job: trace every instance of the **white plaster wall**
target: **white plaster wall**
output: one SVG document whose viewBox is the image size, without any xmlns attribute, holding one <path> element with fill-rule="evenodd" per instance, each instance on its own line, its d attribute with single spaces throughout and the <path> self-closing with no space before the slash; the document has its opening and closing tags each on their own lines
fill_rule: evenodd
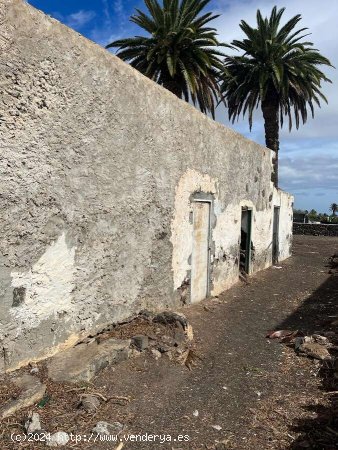
<svg viewBox="0 0 338 450">
<path fill-rule="evenodd" d="M 275 190 L 274 195 L 274 205 L 280 207 L 279 228 L 279 261 L 282 261 L 286 259 L 291 256 L 292 252 L 293 218 L 293 204 L 294 200 L 293 196 L 281 190 Z"/>
<path fill-rule="evenodd" d="M 194 193 L 199 192 L 208 193 L 214 195 L 213 209 L 212 214 L 214 214 L 216 219 L 216 225 L 211 228 L 211 240 L 214 244 L 214 251 L 211 257 L 211 263 L 213 267 L 212 286 L 211 295 L 217 295 L 232 285 L 238 278 L 238 268 L 235 261 L 237 257 L 239 240 L 241 208 L 237 205 L 230 205 L 224 209 L 219 198 L 219 193 L 217 188 L 218 180 L 213 178 L 209 175 L 201 173 L 195 170 L 188 169 L 181 178 L 175 190 L 175 201 L 174 216 L 171 226 L 171 240 L 173 248 L 172 262 L 172 266 L 174 285 L 174 289 L 178 289 L 186 281 L 189 271 L 191 271 L 190 258 L 192 253 L 193 239 L 193 227 L 190 217 L 193 211 L 191 197 Z M 234 255 L 232 249 L 236 249 Z"/>
<path fill-rule="evenodd" d="M 212 194 L 214 198 L 212 216 L 214 215 L 216 223 L 211 228 L 211 241 L 213 245 L 213 251 L 211 257 L 211 295 L 217 295 L 230 287 L 238 281 L 239 273 L 238 263 L 241 227 L 242 206 L 252 209 L 252 222 L 251 233 L 254 250 L 254 258 L 250 266 L 250 274 L 269 267 L 272 263 L 273 210 L 274 206 L 280 206 L 279 246 L 280 250 L 279 258 L 280 262 L 291 255 L 290 241 L 292 234 L 292 196 L 282 191 L 274 189 L 271 183 L 273 200 L 267 208 L 260 210 L 252 200 L 244 198 L 236 204 L 223 205 L 220 199 L 223 189 L 229 188 L 218 184 L 218 179 L 213 179 L 210 175 L 199 173 L 198 171 L 189 169 L 182 176 L 176 188 L 175 195 L 175 213 L 171 226 L 171 241 L 173 246 L 172 265 L 174 284 L 174 289 L 178 289 L 188 279 L 191 268 L 190 264 L 193 244 L 193 228 L 191 216 L 193 210 L 191 197 L 194 193 L 199 192 Z"/>
<path fill-rule="evenodd" d="M 272 152 L 212 120 L 142 75 L 113 55 L 20 0 L 0 0 L 0 82 L 2 89 L 0 100 L 1 127 L 0 196 L 0 335 L 0 367 L 13 368 L 30 358 L 41 358 L 75 342 L 78 337 L 96 332 L 109 324 L 120 321 L 145 308 L 154 309 L 175 308 L 183 298 L 180 288 L 189 277 L 192 233 L 190 196 L 199 191 L 213 194 L 214 222 L 212 229 L 212 294 L 218 294 L 237 281 L 241 204 L 252 205 L 254 217 L 253 242 L 256 250 L 253 272 L 271 264 L 272 218 L 274 200 L 283 201 L 274 191 L 271 181 Z M 24 304 L 13 307 L 13 288 L 26 287 Z M 286 222 L 281 235 L 287 239 L 289 226 Z M 283 249 L 283 257 L 287 257 L 290 249 Z M 286 209 L 289 201 L 283 200 Z"/>
</svg>

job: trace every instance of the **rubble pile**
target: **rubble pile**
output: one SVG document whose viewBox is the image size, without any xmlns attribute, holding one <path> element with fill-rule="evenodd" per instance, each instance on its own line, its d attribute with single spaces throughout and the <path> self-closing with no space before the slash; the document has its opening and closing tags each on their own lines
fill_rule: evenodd
<svg viewBox="0 0 338 450">
<path fill-rule="evenodd" d="M 101 342 L 107 339 L 115 338 L 131 340 L 131 346 L 134 350 L 134 356 L 141 352 L 146 352 L 151 354 L 157 360 L 163 356 L 180 364 L 184 365 L 190 370 L 200 358 L 196 353 L 192 345 L 193 339 L 193 333 L 192 328 L 187 319 L 183 314 L 169 311 L 165 311 L 158 314 L 154 314 L 147 311 L 142 311 L 138 316 L 134 317 L 122 324 L 115 325 L 99 334 L 95 339 Z"/>
<path fill-rule="evenodd" d="M 300 356 L 307 356 L 319 360 L 326 361 L 333 361 L 335 358 L 335 353 L 338 352 L 338 332 L 332 331 L 323 332 L 322 335 L 318 334 L 306 335 L 302 332 L 298 330 L 278 330 L 269 332 L 266 336 L 269 339 L 278 339 L 280 342 L 288 344 L 288 346 L 294 347 L 295 352 Z"/>
<path fill-rule="evenodd" d="M 271 331 L 267 333 L 266 338 L 270 339 L 274 339 L 294 349 L 295 353 L 300 357 L 307 357 L 312 359 L 318 368 L 318 372 L 325 373 L 325 377 L 332 392 L 337 392 L 338 382 L 338 322 L 337 318 L 333 318 L 330 322 L 328 330 L 308 335 L 298 330 L 281 330 Z"/>
<path fill-rule="evenodd" d="M 312 360 L 313 366 L 311 373 L 316 377 L 320 378 L 325 397 L 324 407 L 322 403 L 319 412 L 314 420 L 305 420 L 304 425 L 300 427 L 301 434 L 298 438 L 293 448 L 330 449 L 337 448 L 337 438 L 338 396 L 338 319 L 332 317 L 328 324 L 326 322 L 326 330 L 321 330 L 320 333 L 306 334 L 298 330 L 280 330 L 269 332 L 266 337 L 269 339 L 275 339 L 293 349 L 298 357 L 304 357 Z M 308 391 L 309 398 L 311 398 L 311 391 Z M 315 405 L 319 401 L 316 396 Z M 306 396 L 306 392 L 302 393 Z"/>
<path fill-rule="evenodd" d="M 94 336 L 90 336 L 71 348 L 59 353 L 41 364 L 46 368 L 46 382 L 89 383 L 91 379 L 108 366 L 115 365 L 129 358 L 136 357 L 145 352 L 156 360 L 165 357 L 172 361 L 186 366 L 190 371 L 200 358 L 195 352 L 193 345 L 193 333 L 192 328 L 187 319 L 182 313 L 166 311 L 157 314 L 144 311 L 121 324 L 114 324 Z M 8 377 L 14 396 L 9 395 L 0 408 L 0 420 L 8 417 L 20 410 L 35 404 L 43 399 L 46 389 L 46 384 L 40 381 L 40 371 L 36 364 L 32 363 L 26 368 L 22 369 L 18 375 L 15 372 Z M 100 407 L 100 399 L 92 395 L 82 395 L 79 406 L 84 410 L 93 413 Z M 129 400 L 121 397 L 120 401 Z"/>
</svg>

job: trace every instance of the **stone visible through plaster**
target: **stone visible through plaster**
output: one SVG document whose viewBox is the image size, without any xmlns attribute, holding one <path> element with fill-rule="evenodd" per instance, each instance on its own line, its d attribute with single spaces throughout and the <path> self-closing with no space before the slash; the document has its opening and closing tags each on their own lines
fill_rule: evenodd
<svg viewBox="0 0 338 450">
<path fill-rule="evenodd" d="M 13 290 L 13 300 L 12 307 L 17 307 L 24 303 L 26 294 L 26 287 L 22 286 L 18 287 L 15 287 Z"/>
</svg>

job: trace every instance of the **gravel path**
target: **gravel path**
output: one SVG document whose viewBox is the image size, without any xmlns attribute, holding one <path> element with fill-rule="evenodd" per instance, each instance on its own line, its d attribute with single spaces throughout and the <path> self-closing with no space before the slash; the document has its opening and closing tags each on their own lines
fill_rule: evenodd
<svg viewBox="0 0 338 450">
<path fill-rule="evenodd" d="M 217 298 L 204 301 L 200 304 L 181 309 L 193 326 L 197 354 L 202 358 L 191 371 L 162 357 L 156 361 L 149 353 L 122 363 L 115 367 L 107 367 L 95 380 L 92 388 L 107 396 L 129 396 L 132 400 L 127 405 L 103 404 L 94 415 L 84 417 L 76 412 L 74 390 L 65 395 L 67 387 L 61 387 L 50 403 L 38 411 L 47 428 L 86 435 L 99 420 L 110 422 L 119 421 L 126 425 L 126 433 L 145 433 L 171 437 L 171 442 L 160 443 L 157 437 L 155 443 L 138 441 L 125 443 L 123 449 L 215 449 L 219 450 L 231 448 L 260 450 L 290 448 L 301 433 L 288 428 L 278 437 L 278 427 L 289 427 L 286 416 L 278 425 L 268 425 L 269 416 L 264 417 L 262 410 L 266 410 L 278 400 L 282 404 L 287 397 L 290 402 L 284 406 L 295 410 L 295 414 L 301 414 L 301 399 L 293 404 L 292 399 L 301 390 L 304 398 L 320 397 L 320 379 L 312 377 L 314 363 L 305 358 L 297 358 L 291 350 L 276 342 L 270 342 L 265 337 L 267 330 L 283 328 L 300 329 L 306 332 L 312 332 L 320 329 L 329 316 L 338 315 L 338 277 L 328 275 L 327 259 L 338 246 L 338 238 L 295 236 L 294 241 L 294 256 L 275 268 L 271 268 L 252 277 L 248 285 L 241 282 Z M 83 442 L 73 448 L 115 449 L 117 443 Z M 0 448 L 45 448 L 39 443 L 31 447 L 6 443 Z M 178 435 L 188 436 L 190 441 L 177 441 Z M 254 418 L 262 417 L 257 429 Z M 311 419 L 313 412 L 309 412 L 305 419 Z M 20 416 L 12 420 L 20 421 Z"/>
<path fill-rule="evenodd" d="M 112 376 L 106 373 L 98 379 L 98 383 L 109 388 L 111 394 L 130 395 L 135 399 L 129 406 L 131 432 L 178 435 L 189 435 L 190 443 L 155 446 L 149 443 L 128 444 L 127 449 L 172 448 L 204 448 L 232 436 L 236 446 L 241 449 L 240 439 L 246 435 L 245 430 L 252 409 L 258 408 L 261 401 L 272 396 L 274 377 L 284 365 L 285 347 L 277 343 L 268 341 L 265 337 L 267 330 L 289 327 L 311 332 L 320 329 L 321 323 L 329 313 L 338 314 L 338 277 L 334 277 L 333 286 L 326 264 L 334 246 L 338 247 L 338 238 L 329 238 L 296 236 L 294 243 L 294 256 L 282 264 L 281 269 L 271 268 L 254 276 L 248 285 L 240 283 L 219 297 L 182 310 L 187 315 L 193 326 L 198 351 L 203 359 L 191 373 L 184 367 L 174 365 L 163 358 L 157 361 L 142 357 L 131 365 L 127 363 Z M 318 303 L 322 299 L 326 304 L 321 316 Z M 212 426 L 221 426 L 221 430 L 216 430 Z M 197 409 L 198 417 L 192 415 Z"/>
</svg>

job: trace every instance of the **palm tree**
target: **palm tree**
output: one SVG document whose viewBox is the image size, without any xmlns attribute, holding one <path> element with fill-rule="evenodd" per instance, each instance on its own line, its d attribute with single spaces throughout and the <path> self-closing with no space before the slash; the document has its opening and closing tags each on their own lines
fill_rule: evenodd
<svg viewBox="0 0 338 450">
<path fill-rule="evenodd" d="M 231 45 L 238 50 L 244 52 L 241 56 L 226 56 L 225 61 L 225 73 L 221 88 L 224 97 L 227 101 L 229 117 L 232 122 L 242 114 L 248 115 L 250 130 L 252 126 L 253 112 L 260 104 L 264 120 L 266 146 L 275 152 L 273 180 L 278 187 L 279 128 L 283 126 L 283 118 L 287 116 L 290 132 L 292 127 L 293 114 L 297 130 L 301 119 L 304 124 L 307 120 L 309 107 L 313 118 L 314 114 L 314 104 L 320 105 L 320 99 L 327 101 L 325 97 L 321 92 L 321 80 L 330 81 L 318 67 L 324 65 L 331 66 L 330 61 L 313 48 L 312 43 L 303 40 L 305 28 L 295 30 L 296 26 L 301 19 L 301 15 L 296 15 L 284 25 L 280 24 L 285 8 L 278 9 L 274 7 L 269 18 L 263 18 L 259 9 L 257 13 L 257 28 L 250 27 L 245 21 L 241 21 L 240 27 L 247 37 L 242 40 L 234 40 Z"/>
<path fill-rule="evenodd" d="M 156 0 L 145 0 L 149 15 L 136 8 L 137 14 L 133 15 L 130 20 L 145 30 L 150 35 L 145 37 L 140 36 L 114 41 L 105 48 L 118 47 L 117 56 L 126 61 L 145 75 L 163 86 L 179 97 L 189 101 L 190 97 L 195 106 L 197 102 L 202 113 L 210 112 L 214 118 L 215 107 L 219 99 L 219 74 L 223 67 L 222 59 L 225 55 L 214 47 L 221 45 L 217 39 L 216 29 L 205 25 L 219 16 L 209 12 L 201 13 L 211 0 L 163 0 L 163 6 Z"/>
<path fill-rule="evenodd" d="M 332 211 L 333 215 L 334 216 L 335 216 L 337 211 L 338 211 L 338 205 L 335 203 L 333 203 L 331 204 L 329 209 Z"/>
</svg>

